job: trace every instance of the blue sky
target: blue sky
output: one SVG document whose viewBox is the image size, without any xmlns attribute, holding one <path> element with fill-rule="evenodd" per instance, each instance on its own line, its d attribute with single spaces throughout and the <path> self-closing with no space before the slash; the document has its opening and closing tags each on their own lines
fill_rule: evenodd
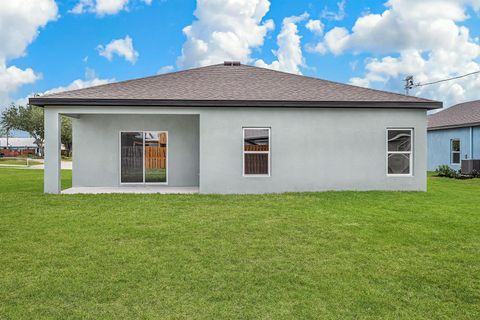
<svg viewBox="0 0 480 320">
<path fill-rule="evenodd" d="M 0 110 L 11 101 L 24 102 L 26 97 L 31 94 L 134 78 L 232 59 L 255 65 L 337 81 L 382 89 L 401 92 L 405 75 L 412 74 L 418 82 L 431 81 L 473 71 L 480 70 L 480 20 L 479 16 L 480 0 L 395 0 L 385 1 L 239 0 L 134 0 L 110 0 L 110 7 L 98 0 L 17 0 L 14 4 L 2 1 L 0 5 L 0 44 L 0 75 Z M 473 76 L 466 79 L 414 90 L 413 94 L 445 101 L 446 105 L 480 98 L 480 77 Z M 13 22 L 30 25 L 19 29 L 2 27 Z M 27 18 L 33 14 L 39 17 L 34 22 Z M 191 26 L 191 35 L 183 31 L 186 26 Z M 16 32 L 24 33 L 19 37 Z"/>
</svg>

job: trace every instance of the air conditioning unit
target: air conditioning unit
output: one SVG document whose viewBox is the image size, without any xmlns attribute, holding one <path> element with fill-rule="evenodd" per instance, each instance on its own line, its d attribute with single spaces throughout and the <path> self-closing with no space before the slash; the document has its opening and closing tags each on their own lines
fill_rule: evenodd
<svg viewBox="0 0 480 320">
<path fill-rule="evenodd" d="M 473 171 L 475 171 L 480 172 L 480 160 L 470 159 L 468 160 L 461 160 L 461 174 L 467 175 L 471 175 Z"/>
</svg>

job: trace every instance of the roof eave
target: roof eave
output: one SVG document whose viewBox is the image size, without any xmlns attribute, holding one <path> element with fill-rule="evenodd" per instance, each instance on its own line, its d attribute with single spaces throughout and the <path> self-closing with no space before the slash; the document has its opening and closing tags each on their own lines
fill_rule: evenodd
<svg viewBox="0 0 480 320">
<path fill-rule="evenodd" d="M 442 130 L 451 129 L 464 128 L 480 126 L 480 122 L 475 122 L 473 123 L 459 124 L 451 125 L 447 125 L 431 127 L 427 127 L 427 131 L 431 131 Z"/>
<path fill-rule="evenodd" d="M 285 101 L 263 100 L 170 100 L 148 99 L 94 99 L 72 98 L 59 98 L 35 97 L 28 100 L 30 104 L 43 107 L 46 106 L 148 106 L 155 107 L 159 106 L 163 107 L 168 106 L 191 107 L 284 107 L 307 108 L 325 108 L 332 107 L 355 108 L 361 107 L 364 108 L 403 108 L 426 109 L 428 110 L 442 108 L 443 103 L 435 101 L 336 101 Z"/>
</svg>

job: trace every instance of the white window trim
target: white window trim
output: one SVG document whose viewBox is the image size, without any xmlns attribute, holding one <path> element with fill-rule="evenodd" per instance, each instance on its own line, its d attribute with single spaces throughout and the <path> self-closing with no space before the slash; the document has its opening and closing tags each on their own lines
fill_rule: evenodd
<svg viewBox="0 0 480 320">
<path fill-rule="evenodd" d="M 461 163 L 461 140 L 457 138 L 455 138 L 450 140 L 450 164 L 453 165 L 460 165 Z M 453 151 L 453 143 L 454 141 L 458 141 L 459 143 L 460 150 L 458 151 Z M 459 162 L 457 163 L 453 162 L 453 155 L 454 153 L 458 153 L 459 155 Z"/>
<path fill-rule="evenodd" d="M 119 151 L 118 155 L 119 161 L 119 177 L 118 177 L 120 185 L 168 185 L 169 177 L 169 156 L 170 152 L 169 147 L 169 140 L 168 131 L 150 130 L 119 130 Z M 122 178 L 121 173 L 122 173 L 121 160 L 121 133 L 134 133 L 137 132 L 142 132 L 143 146 L 145 146 L 145 132 L 157 132 L 166 134 L 167 144 L 166 167 L 166 182 L 145 182 L 145 152 L 143 149 L 142 157 L 143 157 L 142 161 L 143 165 L 143 182 L 122 182 Z"/>
<path fill-rule="evenodd" d="M 243 127 L 242 130 L 242 173 L 243 177 L 253 178 L 260 177 L 270 177 L 271 175 L 271 147 L 272 149 L 271 142 L 271 128 L 269 127 Z M 248 129 L 259 130 L 268 130 L 268 136 L 269 150 L 267 151 L 245 151 L 245 130 L 250 130 Z M 268 174 L 245 174 L 245 154 L 268 154 Z"/>
<path fill-rule="evenodd" d="M 414 129 L 412 128 L 400 128 L 394 127 L 396 128 L 387 128 L 386 133 L 386 175 L 389 177 L 413 177 L 414 167 L 413 169 L 414 149 L 415 145 L 414 141 Z M 396 130 L 408 130 L 410 131 L 411 139 L 411 150 L 409 151 L 389 151 L 388 148 L 388 133 L 389 131 L 393 131 Z M 390 174 L 388 171 L 388 158 L 390 154 L 408 154 L 410 155 L 409 162 L 409 169 L 410 169 L 408 174 Z"/>
</svg>

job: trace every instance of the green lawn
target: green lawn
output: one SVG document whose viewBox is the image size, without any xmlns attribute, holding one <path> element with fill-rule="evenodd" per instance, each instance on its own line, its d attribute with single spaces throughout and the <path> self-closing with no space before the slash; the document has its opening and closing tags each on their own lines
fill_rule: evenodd
<svg viewBox="0 0 480 320">
<path fill-rule="evenodd" d="M 145 174 L 145 180 L 147 183 L 150 182 L 166 182 L 167 180 L 166 173 L 166 169 L 146 169 Z"/>
<path fill-rule="evenodd" d="M 42 195 L 42 171 L 0 168 L 0 319 L 47 318 L 112 319 L 155 318 L 178 319 L 288 319 L 311 318 L 334 319 L 480 319 L 480 180 L 454 180 L 430 177 L 428 193 L 364 192 L 337 192 L 250 196 L 171 195 Z M 64 171 L 64 188 L 69 184 L 69 171 Z"/>
</svg>

